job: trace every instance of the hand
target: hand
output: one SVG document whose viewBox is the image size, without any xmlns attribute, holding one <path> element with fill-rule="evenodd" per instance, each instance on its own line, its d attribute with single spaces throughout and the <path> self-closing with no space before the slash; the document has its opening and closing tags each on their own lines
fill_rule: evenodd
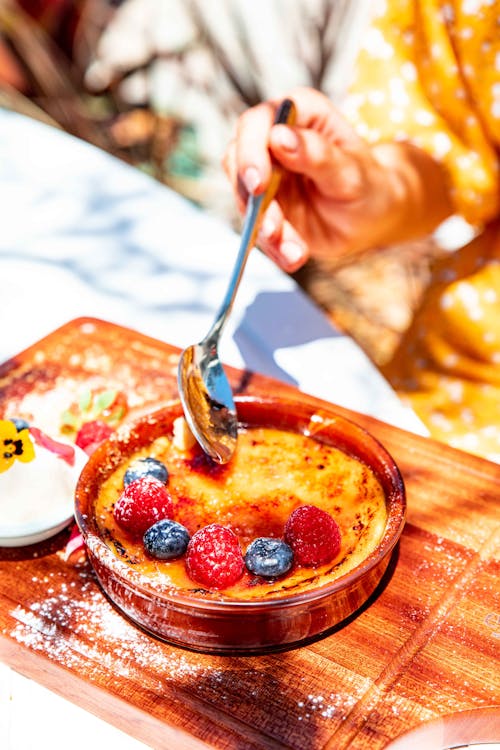
<svg viewBox="0 0 500 750">
<path fill-rule="evenodd" d="M 321 258 L 338 258 L 379 246 L 426 234 L 451 212 L 441 169 L 429 156 L 409 144 L 393 143 L 370 145 L 360 138 L 327 98 L 319 92 L 308 88 L 300 88 L 287 95 L 296 103 L 297 121 L 293 127 L 272 124 L 278 102 L 267 102 L 247 110 L 238 120 L 236 138 L 229 145 L 224 158 L 224 167 L 233 187 L 239 210 L 243 213 L 248 193 L 259 194 L 265 190 L 271 176 L 271 157 L 283 168 L 283 177 L 276 197 L 267 208 L 258 237 L 258 245 L 286 271 L 294 272 L 312 255 Z M 440 190 L 442 197 L 435 203 Z"/>
</svg>

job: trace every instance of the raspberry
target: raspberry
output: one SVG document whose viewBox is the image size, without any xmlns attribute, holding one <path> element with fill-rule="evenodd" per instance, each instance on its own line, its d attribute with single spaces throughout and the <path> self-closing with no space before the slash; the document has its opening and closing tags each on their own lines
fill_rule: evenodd
<svg viewBox="0 0 500 750">
<path fill-rule="evenodd" d="M 81 426 L 76 436 L 75 442 L 77 446 L 83 450 L 89 455 L 97 448 L 100 443 L 109 438 L 113 431 L 113 429 L 106 423 L 100 420 L 94 420 L 85 423 Z"/>
<path fill-rule="evenodd" d="M 341 543 L 340 531 L 336 522 L 329 513 L 315 506 L 309 505 L 304 505 L 295 509 L 288 518 L 285 527 L 285 540 L 293 550 L 295 560 L 298 565 L 315 567 L 330 562 L 338 555 Z"/>
<path fill-rule="evenodd" d="M 120 527 L 134 536 L 142 536 L 148 528 L 160 520 L 173 517 L 173 505 L 171 497 L 164 484 L 154 477 L 147 476 L 136 480 L 127 485 L 115 504 L 113 512 L 115 520 Z"/>
<path fill-rule="evenodd" d="M 189 543 L 186 558 L 186 565 L 188 573 L 193 580 L 209 588 L 222 589 L 234 584 L 242 575 L 244 568 L 244 561 L 238 538 L 230 528 L 214 523 L 199 530 L 194 534 Z"/>
</svg>

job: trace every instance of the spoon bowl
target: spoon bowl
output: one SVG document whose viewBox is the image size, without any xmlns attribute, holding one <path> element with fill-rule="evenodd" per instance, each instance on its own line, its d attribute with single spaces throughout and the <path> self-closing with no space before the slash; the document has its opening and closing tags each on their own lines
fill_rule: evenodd
<svg viewBox="0 0 500 750">
<path fill-rule="evenodd" d="M 232 456 L 236 446 L 238 426 L 238 419 L 231 387 L 218 355 L 216 342 L 211 342 L 205 339 L 201 343 L 189 346 L 182 354 L 179 366 L 179 385 L 185 417 L 191 430 L 204 451 L 219 463 L 226 463 Z"/>
</svg>

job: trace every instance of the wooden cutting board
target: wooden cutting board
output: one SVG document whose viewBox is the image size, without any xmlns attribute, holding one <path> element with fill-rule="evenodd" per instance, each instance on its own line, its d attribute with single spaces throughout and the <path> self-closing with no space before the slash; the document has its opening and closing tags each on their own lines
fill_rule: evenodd
<svg viewBox="0 0 500 750">
<path fill-rule="evenodd" d="M 46 543 L 17 550 L 0 548 L 0 660 L 159 750 L 173 747 L 260 750 L 264 748 L 379 750 L 411 728 L 450 714 L 475 709 L 500 740 L 500 710 L 484 710 L 500 704 L 500 671 L 497 651 L 500 640 L 500 537 L 499 522 L 500 466 L 338 407 L 339 412 L 363 425 L 384 444 L 398 463 L 407 487 L 408 519 L 398 550 L 379 588 L 363 608 L 334 631 L 303 648 L 259 657 L 234 657 L 202 655 L 166 645 L 141 632 L 118 613 L 101 592 L 87 563 L 65 563 L 62 553 L 69 534 L 65 531 Z M 29 413 L 37 426 L 50 430 L 82 388 L 119 389 L 128 396 L 131 418 L 176 397 L 177 348 L 103 321 L 81 319 L 71 322 L 0 367 L 0 416 Z M 251 372 L 229 371 L 234 391 L 249 394 L 297 391 Z M 320 405 L 318 400 L 301 394 L 300 398 Z"/>
</svg>

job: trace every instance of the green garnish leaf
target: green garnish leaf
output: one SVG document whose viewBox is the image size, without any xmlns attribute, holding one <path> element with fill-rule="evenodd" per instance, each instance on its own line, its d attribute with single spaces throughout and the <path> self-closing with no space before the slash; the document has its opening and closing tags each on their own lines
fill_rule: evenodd
<svg viewBox="0 0 500 750">
<path fill-rule="evenodd" d="M 80 396 L 78 404 L 81 412 L 88 411 L 91 405 L 92 399 L 92 394 L 90 390 L 85 390 Z"/>
<path fill-rule="evenodd" d="M 101 412 L 105 410 L 111 406 L 116 399 L 117 391 L 115 390 L 109 390 L 101 393 L 96 397 L 95 402 L 95 407 Z"/>
</svg>

